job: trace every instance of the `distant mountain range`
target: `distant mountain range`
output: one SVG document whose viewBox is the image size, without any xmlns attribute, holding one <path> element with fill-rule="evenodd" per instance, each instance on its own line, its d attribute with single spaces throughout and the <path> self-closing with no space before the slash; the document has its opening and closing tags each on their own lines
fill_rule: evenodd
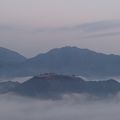
<svg viewBox="0 0 120 120">
<path fill-rule="evenodd" d="M 17 87 L 21 84 L 18 82 L 7 81 L 5 82 L 0 82 L 0 94 L 5 94 L 11 92 Z"/>
<path fill-rule="evenodd" d="M 63 95 L 78 94 L 85 94 L 92 95 L 97 97 L 104 98 L 117 95 L 120 91 L 120 83 L 112 79 L 104 81 L 86 81 L 79 77 L 75 76 L 64 75 L 60 74 L 50 73 L 46 73 L 34 77 L 22 83 L 12 82 L 4 82 L 0 83 L 0 93 L 4 94 L 10 92 L 15 94 L 24 96 L 29 97 L 35 98 L 50 99 L 57 99 L 62 98 Z"/>
<path fill-rule="evenodd" d="M 18 63 L 22 62 L 26 60 L 26 58 L 18 53 L 8 49 L 1 47 L 0 48 L 0 64 L 11 64 Z"/>
<path fill-rule="evenodd" d="M 67 46 L 67 47 L 53 49 L 44 54 L 40 54 L 32 58 L 28 59 L 17 53 L 9 50 L 8 49 L 0 48 L 0 66 L 1 64 L 0 71 L 0 76 L 4 77 L 17 76 L 29 76 L 36 75 L 40 73 L 51 72 L 66 74 L 71 75 L 73 74 L 83 76 L 89 78 L 89 77 L 93 78 L 95 77 L 99 78 L 100 77 L 107 77 L 120 76 L 120 56 L 111 54 L 112 55 L 102 54 L 104 53 L 99 53 L 86 49 L 79 49 L 81 48 Z M 5 64 L 2 63 L 5 62 Z"/>
<path fill-rule="evenodd" d="M 0 48 L 0 77 L 5 77 L 16 76 L 17 75 L 16 71 L 19 69 L 18 66 L 20 64 L 26 60 L 26 58 L 18 53 L 8 49 L 1 47 Z"/>
</svg>

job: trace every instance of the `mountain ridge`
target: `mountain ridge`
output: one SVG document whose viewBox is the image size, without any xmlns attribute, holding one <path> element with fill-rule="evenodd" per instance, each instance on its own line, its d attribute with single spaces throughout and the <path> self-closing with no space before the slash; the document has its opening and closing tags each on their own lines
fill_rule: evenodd
<svg viewBox="0 0 120 120">
<path fill-rule="evenodd" d="M 15 88 L 14 92 L 19 95 L 35 98 L 45 98 L 49 99 L 60 98 L 65 95 L 76 94 L 87 94 L 93 96 L 99 97 L 102 98 L 106 98 L 110 96 L 116 96 L 120 91 L 120 83 L 113 79 L 106 80 L 102 81 L 86 81 L 83 79 L 79 77 L 72 75 L 73 76 L 60 74 L 52 73 L 44 73 L 46 74 L 41 74 L 30 79 L 22 83 L 22 84 Z"/>
<path fill-rule="evenodd" d="M 20 96 L 24 97 L 42 99 L 61 99 L 65 96 L 63 95 L 70 95 L 74 94 L 81 95 L 86 95 L 93 96 L 95 97 L 105 99 L 103 98 L 113 97 L 117 96 L 120 92 L 120 83 L 117 81 L 113 79 L 104 80 L 100 81 L 87 81 L 82 78 L 79 77 L 74 75 L 70 75 L 51 73 L 46 73 L 35 76 L 34 76 L 30 79 L 27 80 L 22 83 L 9 81 L 5 82 L 0 82 L 0 94 L 11 94 Z"/>
<path fill-rule="evenodd" d="M 92 51 L 88 49 L 81 49 L 76 47 L 72 47 L 66 46 L 68 47 L 65 47 L 54 49 L 51 50 L 46 53 L 42 54 L 40 54 L 32 58 L 25 61 L 24 66 L 28 67 L 31 72 L 36 70 L 35 75 L 37 72 L 37 74 L 41 72 L 43 73 L 46 72 L 55 72 L 69 74 L 76 74 L 87 77 L 95 76 L 115 76 L 120 75 L 120 56 L 111 54 L 109 55 L 107 55 L 103 53 L 99 53 Z"/>
<path fill-rule="evenodd" d="M 25 57 L 17 52 L 14 51 L 6 48 L 0 47 L 0 62 L 10 62 L 8 61 L 13 62 L 22 62 L 27 59 L 25 58 L 27 57 Z"/>
<path fill-rule="evenodd" d="M 45 53 L 39 54 L 36 56 L 29 59 L 26 59 L 21 62 L 17 64 L 12 63 L 10 62 L 11 65 L 4 65 L 1 63 L 2 66 L 0 72 L 0 76 L 24 76 L 31 76 L 36 75 L 40 73 L 53 72 L 57 73 L 66 74 L 72 75 L 73 74 L 82 76 L 88 78 L 92 78 L 113 77 L 120 76 L 120 57 L 119 55 L 109 54 L 109 55 L 102 53 L 95 52 L 91 50 L 87 49 L 82 49 L 77 47 L 65 46 L 67 47 L 57 48 L 53 49 Z M 9 62 L 9 59 L 5 59 L 8 60 Z"/>
</svg>

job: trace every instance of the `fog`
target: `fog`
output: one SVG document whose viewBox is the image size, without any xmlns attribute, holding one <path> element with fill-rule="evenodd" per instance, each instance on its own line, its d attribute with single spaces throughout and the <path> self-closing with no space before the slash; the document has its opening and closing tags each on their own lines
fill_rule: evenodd
<svg viewBox="0 0 120 120">
<path fill-rule="evenodd" d="M 94 96 L 91 96 L 87 94 L 81 95 L 75 94 L 69 95 L 65 95 L 64 94 L 63 99 L 57 100 L 47 100 L 31 98 L 23 97 L 11 94 L 3 94 L 5 95 L 0 95 L 0 120 L 119 120 L 120 116 L 119 112 L 120 110 L 120 94 L 114 97 L 112 96 L 109 97 L 104 99 L 102 97 L 101 99 Z M 31 78 L 32 77 L 24 77 L 22 78 L 15 78 L 11 80 L 13 81 L 17 81 L 22 82 L 27 80 Z M 115 77 L 115 79 L 119 79 L 119 77 Z M 83 78 L 86 80 L 88 79 Z"/>
<path fill-rule="evenodd" d="M 20 83 L 22 83 L 32 78 L 34 76 L 30 76 L 26 77 L 15 77 L 7 78 L 9 77 L 4 78 L 0 78 L 0 82 L 11 81 L 16 82 L 16 81 Z"/>
<path fill-rule="evenodd" d="M 67 95 L 61 100 L 44 100 L 19 97 L 14 95 L 0 95 L 0 120 L 119 120 L 120 116 L 119 112 L 120 110 L 120 101 L 119 96 L 115 98 L 107 99 L 105 100 L 89 99 L 90 97 L 83 95 Z"/>
<path fill-rule="evenodd" d="M 120 82 L 120 76 L 108 77 L 87 77 L 81 76 L 77 76 L 75 77 L 79 77 L 86 81 L 101 81 L 106 80 L 113 79 L 119 82 Z M 15 77 L 7 78 L 9 77 L 4 78 L 0 78 L 0 82 L 11 81 L 16 82 L 16 81 L 20 83 L 22 83 L 32 78 L 34 76 L 29 76 L 25 77 Z"/>
</svg>

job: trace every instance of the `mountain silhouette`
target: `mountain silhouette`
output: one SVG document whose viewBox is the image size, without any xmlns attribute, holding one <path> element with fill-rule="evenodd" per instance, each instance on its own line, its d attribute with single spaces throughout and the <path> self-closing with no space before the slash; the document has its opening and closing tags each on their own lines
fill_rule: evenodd
<svg viewBox="0 0 120 120">
<path fill-rule="evenodd" d="M 75 76 L 64 75 L 60 74 L 50 73 L 45 73 L 47 74 L 42 74 L 38 76 L 36 76 L 31 79 L 24 82 L 20 85 L 15 88 L 14 92 L 18 94 L 19 95 L 38 98 L 59 98 L 64 95 L 75 94 L 86 94 L 93 95 L 99 97 L 106 97 L 114 95 L 117 95 L 120 91 L 120 83 L 112 79 L 101 81 L 86 81 L 79 77 Z"/>
<path fill-rule="evenodd" d="M 6 64 L 9 63 L 13 63 L 24 62 L 22 61 L 26 60 L 26 58 L 18 53 L 14 51 L 1 47 L 0 48 L 0 63 L 3 63 L 1 64 L 6 63 Z"/>
<path fill-rule="evenodd" d="M 95 77 L 100 76 L 98 77 L 105 76 L 119 76 L 120 74 L 120 56 L 111 54 L 111 55 L 100 53 L 95 52 L 88 49 L 79 49 L 81 48 L 66 46 L 68 47 L 59 48 L 50 50 L 49 52 L 42 54 L 40 54 L 32 58 L 25 61 L 23 65 L 26 70 L 27 67 L 28 73 L 34 74 L 33 75 L 46 72 L 54 72 L 66 74 L 75 74 L 80 75 L 86 77 Z"/>
<path fill-rule="evenodd" d="M 65 46 L 67 47 L 57 48 L 53 49 L 45 53 L 40 54 L 32 58 L 28 59 L 27 59 L 23 56 L 22 56 L 18 53 L 11 51 L 7 49 L 3 48 L 0 49 L 0 77 L 7 77 L 13 76 L 17 77 L 26 76 L 32 76 L 36 75 L 40 73 L 53 72 L 58 73 L 71 75 L 73 74 L 81 76 L 88 78 L 96 78 L 113 77 L 120 76 L 120 57 L 119 55 L 98 53 L 88 49 L 83 49 L 75 47 Z"/>
</svg>

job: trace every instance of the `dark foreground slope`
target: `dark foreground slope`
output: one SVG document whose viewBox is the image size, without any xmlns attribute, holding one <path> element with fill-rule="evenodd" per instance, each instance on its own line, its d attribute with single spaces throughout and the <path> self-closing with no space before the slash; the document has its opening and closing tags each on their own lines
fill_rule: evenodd
<svg viewBox="0 0 120 120">
<path fill-rule="evenodd" d="M 29 80 L 23 83 L 17 87 L 16 88 L 14 91 L 16 93 L 20 95 L 22 95 L 32 97 L 49 98 L 57 98 L 63 96 L 61 95 L 70 94 L 88 94 L 97 96 L 102 97 L 106 97 L 112 95 L 116 95 L 120 90 L 120 83 L 116 81 L 111 79 L 112 80 L 100 81 L 85 81 L 82 79 L 78 77 L 65 75 L 52 74 L 48 73 L 50 74 L 42 74 L 38 76 L 36 76 Z"/>
</svg>

